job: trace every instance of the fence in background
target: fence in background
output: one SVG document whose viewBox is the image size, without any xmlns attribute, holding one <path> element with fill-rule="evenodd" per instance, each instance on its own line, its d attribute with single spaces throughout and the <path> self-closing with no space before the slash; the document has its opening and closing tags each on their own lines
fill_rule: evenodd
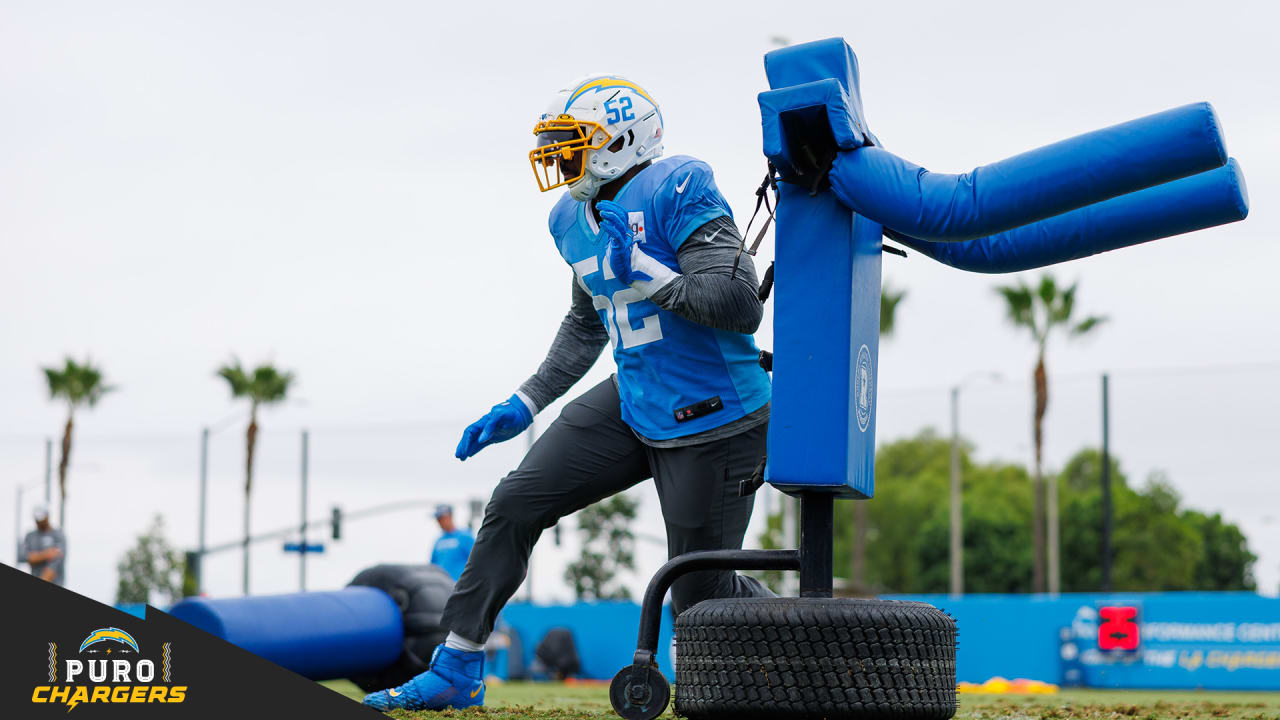
<svg viewBox="0 0 1280 720">
<path fill-rule="evenodd" d="M 895 596 L 899 599 L 928 601 L 955 616 L 960 635 L 956 672 L 959 681 L 980 682 L 996 676 L 1102 688 L 1257 690 L 1280 691 L 1280 600 L 1247 593 L 1141 593 L 1133 594 L 1067 594 L 1056 597 L 1023 595 Z M 502 617 L 519 636 L 526 667 L 532 660 L 534 648 L 549 629 L 561 627 L 572 630 L 585 677 L 606 679 L 632 659 L 640 607 L 631 601 L 548 606 L 511 605 Z M 665 675 L 671 673 L 669 612 L 665 613 L 658 660 Z"/>
</svg>

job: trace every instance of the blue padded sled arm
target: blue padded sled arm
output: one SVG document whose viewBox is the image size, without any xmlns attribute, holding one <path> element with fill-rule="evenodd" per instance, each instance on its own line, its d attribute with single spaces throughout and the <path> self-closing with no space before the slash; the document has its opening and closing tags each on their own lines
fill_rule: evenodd
<svg viewBox="0 0 1280 720">
<path fill-rule="evenodd" d="M 1198 103 L 1162 112 L 1062 141 L 957 175 L 933 173 L 878 147 L 869 146 L 840 152 L 830 173 L 831 187 L 841 202 L 856 212 L 908 236 L 928 241 L 966 241 L 993 235 L 1109 199 L 1222 166 L 1228 158 L 1215 113 L 1209 103 Z"/>
<path fill-rule="evenodd" d="M 1241 220 L 1248 215 L 1248 198 L 1243 176 L 1234 158 L 1223 167 L 1115 198 L 993 236 L 962 242 L 929 242 L 888 230 L 885 235 L 942 263 L 968 271 L 990 273 L 1015 272 L 1081 258 L 1106 251 Z"/>
</svg>

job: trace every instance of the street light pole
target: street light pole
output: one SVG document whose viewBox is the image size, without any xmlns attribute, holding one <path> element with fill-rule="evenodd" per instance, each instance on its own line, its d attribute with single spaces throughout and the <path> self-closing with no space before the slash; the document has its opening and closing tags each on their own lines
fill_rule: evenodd
<svg viewBox="0 0 1280 720">
<path fill-rule="evenodd" d="M 193 575 L 194 576 L 196 595 L 203 594 L 204 588 L 202 582 L 203 559 L 208 551 L 206 540 L 207 494 L 209 440 L 211 435 L 227 427 L 229 423 L 242 415 L 243 411 L 235 411 L 212 425 L 202 427 L 201 434 L 199 479 L 198 520 L 198 547 Z M 247 570 L 245 581 L 247 590 Z"/>
<path fill-rule="evenodd" d="M 1111 567 L 1112 555 L 1111 542 L 1112 520 L 1112 498 L 1110 472 L 1109 433 L 1109 379 L 1107 374 L 1103 372 L 1101 380 L 1102 400 L 1102 435 L 1101 472 L 1103 524 L 1102 529 L 1102 553 L 1101 564 L 1103 592 L 1111 592 Z"/>
<path fill-rule="evenodd" d="M 972 381 L 982 379 L 999 382 L 1003 377 L 997 372 L 971 374 L 951 388 L 951 437 L 950 472 L 950 595 L 959 596 L 964 593 L 963 566 L 963 511 L 959 421 L 959 401 L 960 391 Z"/>
<path fill-rule="evenodd" d="M 202 574 L 203 558 L 206 551 L 207 484 L 208 470 L 208 451 L 210 431 L 208 427 L 203 427 L 201 433 L 199 480 L 198 551 L 194 572 L 195 594 L 199 595 L 203 593 Z"/>
<path fill-rule="evenodd" d="M 951 431 L 950 466 L 950 593 L 954 598 L 963 595 L 963 559 L 962 502 L 959 433 L 959 412 L 958 407 L 960 386 L 951 388 Z"/>
<path fill-rule="evenodd" d="M 51 438 L 46 438 L 45 449 L 46 449 L 45 458 L 44 502 L 46 509 L 50 508 L 51 500 L 52 468 L 53 442 Z"/>
<path fill-rule="evenodd" d="M 304 428 L 301 435 L 301 513 L 300 536 L 300 592 L 305 592 L 306 588 L 307 538 L 308 473 L 309 467 L 309 433 Z"/>
<path fill-rule="evenodd" d="M 15 518 L 16 550 L 16 560 L 14 566 L 16 568 L 24 561 L 23 552 L 22 516 L 23 498 L 24 490 L 23 486 L 18 485 L 16 492 Z"/>
<path fill-rule="evenodd" d="M 1044 480 L 1046 488 L 1046 512 L 1048 516 L 1046 524 L 1047 544 L 1047 591 L 1050 597 L 1059 597 L 1061 575 L 1060 566 L 1060 522 L 1058 502 L 1059 494 L 1057 475 L 1051 472 Z"/>
</svg>

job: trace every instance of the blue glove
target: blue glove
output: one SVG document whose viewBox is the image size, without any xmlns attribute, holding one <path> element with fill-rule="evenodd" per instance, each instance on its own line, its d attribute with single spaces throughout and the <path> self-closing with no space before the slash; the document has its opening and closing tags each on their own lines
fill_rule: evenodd
<svg viewBox="0 0 1280 720">
<path fill-rule="evenodd" d="M 509 399 L 495 406 L 483 417 L 466 428 L 455 452 L 455 456 L 460 460 L 464 460 L 491 444 L 508 440 L 519 435 L 533 423 L 531 412 L 517 395 L 513 394 Z"/>
<path fill-rule="evenodd" d="M 608 239 L 608 257 L 609 263 L 619 280 L 630 287 L 635 281 L 653 281 L 651 276 L 641 271 L 632 269 L 633 248 L 637 245 L 629 222 L 627 211 L 617 203 L 610 201 L 601 201 L 595 205 L 601 217 L 601 230 Z"/>
</svg>

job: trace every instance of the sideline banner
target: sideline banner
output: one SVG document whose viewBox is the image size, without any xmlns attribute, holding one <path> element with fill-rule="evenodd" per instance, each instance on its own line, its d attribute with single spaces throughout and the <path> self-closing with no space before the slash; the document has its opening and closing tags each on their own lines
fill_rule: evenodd
<svg viewBox="0 0 1280 720">
<path fill-rule="evenodd" d="M 966 639 L 957 654 L 958 680 L 981 683 L 992 677 L 1023 678 L 1100 688 L 1249 690 L 1280 691 L 1280 599 L 1249 592 L 1158 592 L 1154 593 L 1065 593 L 1056 598 L 1043 595 L 967 595 L 957 599 L 942 595 L 900 595 L 893 598 L 928 602 L 952 614 Z"/>
<path fill-rule="evenodd" d="M 1063 682 L 1091 687 L 1114 687 L 1237 689 L 1280 690 L 1280 601 L 1239 593 L 1224 593 L 1216 596 L 1200 594 L 1155 594 L 1147 597 L 1121 595 L 1078 604 L 1069 627 L 1062 628 Z"/>
<path fill-rule="evenodd" d="M 82 718 L 226 718 L 230 712 L 254 717 L 319 715 L 328 718 L 359 718 L 375 720 L 383 715 L 337 693 L 197 629 L 147 605 L 144 620 L 41 580 L 12 567 L 0 565 L 0 593 L 8 622 L 0 687 L 0 715 L 27 718 Z"/>
</svg>

